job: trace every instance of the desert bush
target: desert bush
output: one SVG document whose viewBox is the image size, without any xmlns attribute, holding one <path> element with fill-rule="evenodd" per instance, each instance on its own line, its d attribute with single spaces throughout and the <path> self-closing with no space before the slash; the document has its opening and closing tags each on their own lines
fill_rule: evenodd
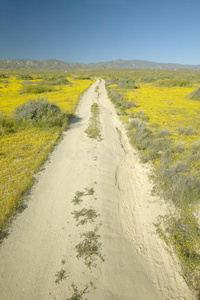
<svg viewBox="0 0 200 300">
<path fill-rule="evenodd" d="M 149 83 L 154 82 L 157 80 L 155 78 L 151 77 L 143 77 L 139 80 L 143 83 Z"/>
<path fill-rule="evenodd" d="M 16 130 L 16 126 L 14 118 L 10 117 L 12 116 L 7 116 L 2 113 L 0 113 L 0 136 L 2 136 L 8 133 L 14 133 Z"/>
<path fill-rule="evenodd" d="M 123 95 L 120 95 L 117 91 L 108 89 L 108 94 L 112 102 L 116 104 L 118 106 L 120 106 L 122 101 L 123 101 Z"/>
<path fill-rule="evenodd" d="M 89 124 L 85 132 L 90 138 L 95 139 L 99 141 L 103 140 L 102 139 L 101 132 L 101 126 L 99 117 L 100 113 L 99 106 L 97 103 L 93 103 L 91 107 L 91 116 L 89 122 Z"/>
<path fill-rule="evenodd" d="M 60 76 L 56 77 L 47 77 L 43 78 L 43 81 L 42 79 L 41 84 L 46 85 L 70 85 L 71 87 L 72 83 L 69 80 L 64 77 Z"/>
<path fill-rule="evenodd" d="M 170 130 L 168 129 L 160 129 L 158 132 L 158 137 L 163 137 L 170 136 Z"/>
<path fill-rule="evenodd" d="M 174 147 L 175 152 L 178 153 L 183 153 L 185 151 L 185 147 L 181 144 L 175 144 Z"/>
<path fill-rule="evenodd" d="M 56 85 L 69 85 L 72 83 L 70 81 L 63 77 L 62 78 L 58 78 L 56 81 Z"/>
<path fill-rule="evenodd" d="M 139 127 L 141 124 L 141 120 L 135 117 L 136 118 L 134 118 L 130 120 L 130 124 L 128 128 L 130 130 L 134 128 Z"/>
<path fill-rule="evenodd" d="M 146 115 L 144 110 L 142 109 L 141 109 L 137 111 L 137 117 L 141 119 L 143 121 L 148 121 L 149 119 L 150 118 Z"/>
<path fill-rule="evenodd" d="M 157 173 L 157 180 L 162 183 L 162 186 L 164 190 L 164 195 L 168 198 L 173 200 L 178 207 L 183 208 L 195 203 L 200 200 L 200 182 L 197 175 L 190 175 L 190 166 L 188 162 L 180 161 L 175 162 L 177 163 L 172 164 L 173 159 L 173 155 L 168 157 L 165 155 L 161 161 L 159 166 L 156 171 Z"/>
<path fill-rule="evenodd" d="M 61 127 L 65 127 L 67 124 L 68 119 L 68 115 L 61 112 L 59 107 L 53 103 L 52 103 L 47 100 L 42 99 L 38 98 L 39 99 L 33 99 L 16 107 L 13 114 L 15 118 L 20 124 L 27 123 L 40 126 L 41 127 L 52 127 L 56 126 Z"/>
<path fill-rule="evenodd" d="M 34 78 L 28 74 L 22 74 L 20 75 L 19 75 L 15 78 L 18 80 L 31 80 Z"/>
<path fill-rule="evenodd" d="M 0 74 L 0 78 L 3 79 L 7 79 L 9 76 L 5 74 Z"/>
<path fill-rule="evenodd" d="M 192 92 L 186 95 L 186 99 L 187 98 L 194 100 L 200 101 L 200 87 L 196 89 Z"/>
<path fill-rule="evenodd" d="M 139 87 L 135 82 L 135 80 L 130 78 L 126 78 L 127 77 L 123 78 L 120 78 L 118 81 L 118 86 L 119 88 L 134 89 L 138 89 Z"/>
<path fill-rule="evenodd" d="M 47 92 L 51 92 L 55 90 L 55 88 L 51 86 L 47 85 L 39 84 L 35 85 L 23 85 L 23 86 L 19 88 L 18 92 L 21 94 L 30 93 L 38 94 Z"/>
<path fill-rule="evenodd" d="M 180 134 L 184 134 L 185 132 L 185 128 L 183 127 L 182 127 L 178 128 L 179 135 Z"/>
<path fill-rule="evenodd" d="M 192 85 L 191 81 L 183 79 L 175 78 L 171 79 L 168 79 L 156 82 L 154 85 L 156 86 L 167 87 L 191 87 Z"/>
<path fill-rule="evenodd" d="M 200 246 L 200 230 L 197 218 L 193 214 L 191 209 L 186 210 L 182 210 L 177 213 L 170 214 L 160 219 L 160 223 L 156 225 L 158 233 L 163 237 L 167 244 L 172 244 L 175 249 L 178 256 L 182 263 L 184 274 L 188 284 L 197 290 L 199 290 L 200 283 L 199 274 L 200 270 L 199 268 Z M 160 224 L 164 223 L 164 227 Z"/>
<path fill-rule="evenodd" d="M 86 75 L 82 75 L 80 76 L 81 75 L 77 76 L 78 81 L 79 79 L 82 80 L 92 80 L 92 76 Z"/>
<path fill-rule="evenodd" d="M 32 84 L 30 85 L 35 84 L 39 84 L 42 82 L 40 81 L 34 81 L 36 80 L 33 81 L 29 80 L 25 80 L 20 83 L 23 85 L 27 85 Z"/>
<path fill-rule="evenodd" d="M 183 134 L 187 135 L 191 135 L 195 133 L 192 127 L 193 126 L 189 126 L 186 128 L 182 127 L 178 128 L 178 130 L 179 134 L 183 135 Z"/>
<path fill-rule="evenodd" d="M 138 150 L 144 150 L 149 146 L 151 142 L 152 134 L 151 130 L 148 127 L 137 120 L 134 120 L 132 124 L 133 127 L 135 127 L 135 129 L 130 131 L 129 134 L 130 139 L 131 143 L 135 145 L 136 146 Z"/>
<path fill-rule="evenodd" d="M 123 110 L 126 110 L 132 108 L 133 107 L 137 107 L 137 104 L 133 101 L 131 101 L 123 100 L 121 104 L 121 107 L 119 107 Z"/>
<path fill-rule="evenodd" d="M 198 142 L 198 143 L 192 146 L 191 149 L 192 155 L 199 153 L 200 155 L 200 142 Z"/>
<path fill-rule="evenodd" d="M 190 135 L 194 134 L 194 130 L 193 130 L 192 126 L 188 126 L 190 127 L 187 127 L 185 131 L 185 135 Z"/>
</svg>

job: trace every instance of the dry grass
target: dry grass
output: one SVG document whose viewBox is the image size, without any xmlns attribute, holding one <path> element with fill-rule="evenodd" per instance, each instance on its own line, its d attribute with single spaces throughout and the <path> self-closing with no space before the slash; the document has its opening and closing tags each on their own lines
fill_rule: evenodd
<svg viewBox="0 0 200 300">
<path fill-rule="evenodd" d="M 89 121 L 89 124 L 85 132 L 88 136 L 89 138 L 98 140 L 99 141 L 103 140 L 102 139 L 101 130 L 100 120 L 99 117 L 100 113 L 98 104 L 96 103 L 94 103 L 91 107 L 91 117 Z"/>
</svg>

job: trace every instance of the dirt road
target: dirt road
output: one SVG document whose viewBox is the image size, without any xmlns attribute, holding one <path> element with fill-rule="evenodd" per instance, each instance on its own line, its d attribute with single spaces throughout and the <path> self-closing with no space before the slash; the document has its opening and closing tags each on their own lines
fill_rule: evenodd
<svg viewBox="0 0 200 300">
<path fill-rule="evenodd" d="M 194 299 L 194 297 L 180 274 L 178 264 L 169 254 L 162 240 L 156 234 L 154 224 L 158 215 L 164 214 L 166 207 L 163 201 L 151 195 L 152 186 L 148 178 L 148 168 L 140 163 L 136 153 L 129 144 L 125 131 L 117 116 L 113 106 L 107 97 L 104 81 L 97 80 L 85 93 L 82 98 L 70 128 L 64 134 L 64 138 L 54 151 L 38 176 L 37 181 L 28 198 L 28 206 L 13 222 L 12 231 L 0 249 L 0 300 L 7 300 L 85 299 L 92 300 L 135 300 Z M 97 103 L 100 109 L 101 141 L 90 139 L 85 132 L 91 115 L 90 108 L 93 103 Z M 99 90 L 95 89 L 99 84 Z"/>
</svg>

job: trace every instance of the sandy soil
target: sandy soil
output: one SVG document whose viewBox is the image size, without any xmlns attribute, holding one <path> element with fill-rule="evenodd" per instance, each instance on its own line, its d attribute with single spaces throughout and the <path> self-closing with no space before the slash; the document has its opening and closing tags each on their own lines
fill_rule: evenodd
<svg viewBox="0 0 200 300">
<path fill-rule="evenodd" d="M 167 208 L 166 204 L 160 199 L 151 195 L 152 185 L 148 179 L 149 169 L 140 163 L 136 152 L 130 145 L 123 127 L 117 116 L 113 106 L 107 97 L 104 81 L 97 80 L 84 94 L 70 128 L 65 132 L 62 142 L 57 146 L 44 166 L 44 170 L 38 174 L 37 182 L 32 189 L 27 201 L 28 207 L 13 222 L 12 231 L 0 248 L 0 299 L 5 300 L 76 299 L 74 290 L 77 286 L 77 293 L 83 291 L 88 286 L 82 299 L 94 300 L 134 300 L 195 299 L 181 275 L 178 263 L 168 252 L 164 243 L 157 235 L 153 224 L 158 216 L 164 214 Z M 100 118 L 103 139 L 99 141 L 89 139 L 85 133 L 90 117 L 90 107 L 94 102 L 98 103 L 100 108 Z M 92 232 L 96 234 L 96 255 L 92 255 L 85 261 L 84 257 L 77 257 L 77 247 L 84 238 L 83 233 Z M 83 209 L 90 209 L 97 214 L 91 223 L 81 224 L 74 217 L 74 212 Z M 84 195 L 79 198 L 83 201 L 75 206 L 73 200 L 77 191 L 84 191 Z M 89 189 L 94 189 L 94 194 L 88 193 Z M 99 84 L 99 93 L 94 91 Z M 90 261 L 90 268 L 84 263 Z"/>
</svg>

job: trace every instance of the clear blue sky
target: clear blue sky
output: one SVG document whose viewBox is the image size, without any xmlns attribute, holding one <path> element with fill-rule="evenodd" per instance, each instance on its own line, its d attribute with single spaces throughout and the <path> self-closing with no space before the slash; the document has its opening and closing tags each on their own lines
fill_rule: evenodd
<svg viewBox="0 0 200 300">
<path fill-rule="evenodd" d="M 84 63 L 106 61 L 120 58 L 125 60 L 132 59 L 189 64 L 200 64 L 200 0 L 77 0 L 0 0 L 0 58 L 56 59 L 71 62 L 80 62 Z"/>
</svg>

